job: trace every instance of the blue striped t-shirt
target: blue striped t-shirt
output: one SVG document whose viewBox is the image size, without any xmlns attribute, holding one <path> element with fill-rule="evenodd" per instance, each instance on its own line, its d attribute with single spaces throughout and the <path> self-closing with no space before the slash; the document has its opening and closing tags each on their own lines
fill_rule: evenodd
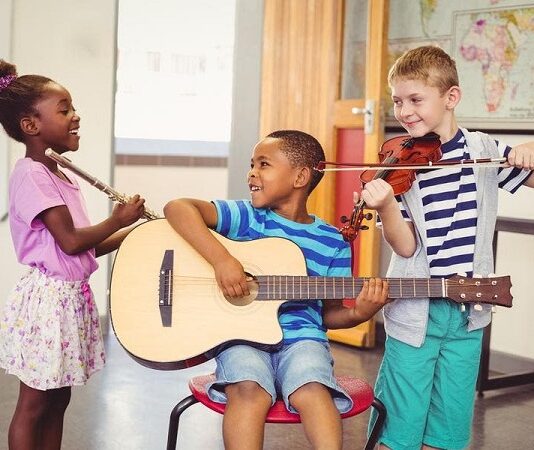
<svg viewBox="0 0 534 450">
<path fill-rule="evenodd" d="M 458 273 L 465 273 L 469 276 L 473 275 L 474 250 L 477 221 L 476 182 L 472 167 L 421 170 L 416 177 L 421 194 L 426 227 L 427 253 L 431 277 L 448 277 Z M 471 159 L 463 132 L 459 129 L 454 138 L 441 146 L 442 161 Z M 498 170 L 499 187 L 513 193 L 523 184 L 531 172 L 515 168 L 503 168 Z M 500 157 L 506 157 L 511 148 L 496 141 Z M 400 197 L 397 197 L 404 218 L 409 222 L 410 219 Z"/>
<path fill-rule="evenodd" d="M 277 214 L 271 210 L 254 208 L 250 201 L 217 200 L 213 202 L 216 207 L 218 215 L 218 222 L 215 230 L 222 235 L 234 240 L 251 240 L 267 237 L 282 237 L 290 240 L 299 246 L 305 258 L 308 276 L 351 276 L 351 255 L 349 245 L 345 242 L 337 229 L 318 218 L 313 216 L 314 222 L 309 224 L 293 222 Z M 287 344 L 303 339 L 310 339 L 322 341 L 327 341 L 326 332 L 322 318 L 322 301 L 293 302 L 289 301 L 283 304 L 279 311 L 279 321 L 283 331 L 283 343 Z M 273 258 L 283 258 L 283 255 L 273 255 Z"/>
</svg>

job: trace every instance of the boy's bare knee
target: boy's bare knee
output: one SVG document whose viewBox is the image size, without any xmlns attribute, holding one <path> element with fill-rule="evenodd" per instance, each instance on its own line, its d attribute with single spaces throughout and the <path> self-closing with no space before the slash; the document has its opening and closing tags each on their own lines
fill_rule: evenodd
<svg viewBox="0 0 534 450">
<path fill-rule="evenodd" d="M 265 403 L 270 405 L 271 401 L 271 397 L 269 393 L 262 388 L 259 384 L 254 381 L 242 381 L 236 383 L 230 384 L 226 386 L 225 391 L 229 401 L 239 401 L 259 403 Z"/>
<path fill-rule="evenodd" d="M 296 390 L 289 396 L 289 400 L 291 404 L 294 408 L 298 410 L 304 406 L 308 405 L 312 405 L 315 403 L 322 403 L 325 395 L 331 397 L 330 393 L 327 387 L 320 383 L 316 382 L 310 382 L 300 387 Z"/>
<path fill-rule="evenodd" d="M 310 382 L 303 385 L 294 391 L 291 395 L 294 396 L 295 394 L 299 395 L 312 395 L 320 393 L 329 393 L 328 388 L 322 384 L 318 382 Z"/>
</svg>

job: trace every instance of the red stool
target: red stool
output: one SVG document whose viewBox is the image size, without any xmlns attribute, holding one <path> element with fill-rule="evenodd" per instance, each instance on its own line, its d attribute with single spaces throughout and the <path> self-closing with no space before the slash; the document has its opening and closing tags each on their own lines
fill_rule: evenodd
<svg viewBox="0 0 534 450">
<path fill-rule="evenodd" d="M 338 376 L 337 381 L 349 395 L 355 404 L 351 410 L 341 415 L 342 419 L 360 414 L 372 406 L 377 410 L 378 415 L 365 446 L 365 450 L 372 450 L 375 446 L 380 432 L 386 417 L 386 410 L 381 401 L 375 398 L 372 387 L 366 382 L 360 379 L 348 376 Z M 168 433 L 167 450 L 175 450 L 176 446 L 180 416 L 189 407 L 199 402 L 216 412 L 223 414 L 225 409 L 225 404 L 214 402 L 210 400 L 207 394 L 206 386 L 215 379 L 214 373 L 192 378 L 188 384 L 192 394 L 181 401 L 173 408 L 170 417 Z M 267 413 L 266 423 L 300 423 L 300 416 L 287 410 L 282 400 L 277 400 Z"/>
</svg>

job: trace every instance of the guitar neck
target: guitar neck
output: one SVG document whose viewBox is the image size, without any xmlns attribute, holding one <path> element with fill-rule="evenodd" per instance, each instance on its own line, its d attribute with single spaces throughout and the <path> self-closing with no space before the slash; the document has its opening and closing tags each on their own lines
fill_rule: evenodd
<svg viewBox="0 0 534 450">
<path fill-rule="evenodd" d="M 447 298 L 457 303 L 481 303 L 512 307 L 512 297 L 510 292 L 511 282 L 509 276 L 485 278 L 471 278 L 455 275 L 450 278 L 387 278 L 389 289 L 388 297 L 393 299 L 412 298 Z M 258 287 L 257 300 L 300 300 L 356 298 L 361 291 L 367 278 L 341 277 L 320 277 L 273 275 L 255 277 Z"/>
<path fill-rule="evenodd" d="M 356 298 L 362 289 L 364 282 L 369 278 L 339 277 L 267 275 L 267 276 L 255 276 L 259 288 L 256 300 L 274 300 L 278 299 L 299 300 Z M 438 297 L 447 297 L 447 279 L 405 278 L 388 278 L 389 290 L 389 298 Z"/>
</svg>

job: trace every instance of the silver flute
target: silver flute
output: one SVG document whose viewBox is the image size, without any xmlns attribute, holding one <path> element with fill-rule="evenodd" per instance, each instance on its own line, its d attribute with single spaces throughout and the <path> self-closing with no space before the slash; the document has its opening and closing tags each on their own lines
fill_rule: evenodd
<svg viewBox="0 0 534 450">
<path fill-rule="evenodd" d="M 50 149 L 47 149 L 44 154 L 61 166 L 71 171 L 107 195 L 111 200 L 122 204 L 126 204 L 130 198 L 125 195 L 120 193 L 105 183 L 94 177 L 80 168 L 73 164 L 70 160 Z M 151 210 L 145 207 L 143 217 L 149 220 L 160 218 L 162 217 Z"/>
</svg>

